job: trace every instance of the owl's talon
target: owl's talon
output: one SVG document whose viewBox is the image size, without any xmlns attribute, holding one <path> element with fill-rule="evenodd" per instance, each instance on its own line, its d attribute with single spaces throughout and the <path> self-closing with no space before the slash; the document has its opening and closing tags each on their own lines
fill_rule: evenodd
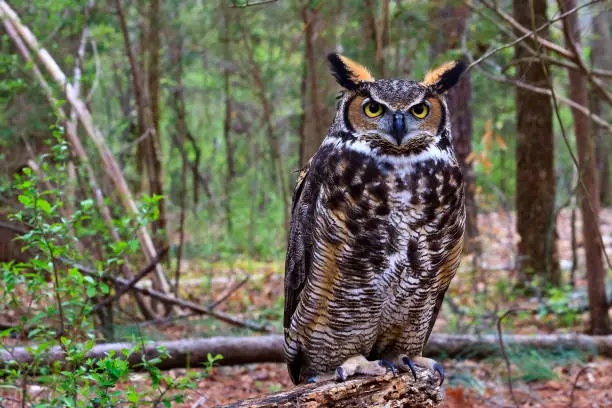
<svg viewBox="0 0 612 408">
<path fill-rule="evenodd" d="M 380 366 L 389 368 L 391 371 L 394 377 L 396 376 L 397 372 L 397 370 L 394 364 L 391 362 L 387 360 L 379 360 L 379 362 L 378 362 Z"/>
<path fill-rule="evenodd" d="M 415 367 L 412 361 L 409 357 L 405 356 L 404 355 L 401 359 L 402 363 L 409 368 L 413 375 L 415 381 L 417 381 L 417 376 Z"/>
<path fill-rule="evenodd" d="M 437 372 L 440 376 L 440 381 L 439 385 L 441 386 L 443 384 L 445 377 L 444 368 L 437 362 L 433 364 L 433 368 L 435 372 Z"/>
<path fill-rule="evenodd" d="M 415 356 L 411 358 L 405 355 L 400 355 L 398 359 L 399 368 L 407 373 L 409 368 L 413 375 L 415 380 L 417 379 L 416 373 L 415 364 L 426 368 L 433 371 L 439 374 L 440 378 L 439 387 L 443 384 L 445 378 L 444 369 L 439 363 L 432 359 L 420 356 Z"/>
<path fill-rule="evenodd" d="M 341 366 L 337 368 L 336 373 L 336 380 L 340 382 L 345 382 L 347 378 L 347 377 L 345 369 Z"/>
</svg>

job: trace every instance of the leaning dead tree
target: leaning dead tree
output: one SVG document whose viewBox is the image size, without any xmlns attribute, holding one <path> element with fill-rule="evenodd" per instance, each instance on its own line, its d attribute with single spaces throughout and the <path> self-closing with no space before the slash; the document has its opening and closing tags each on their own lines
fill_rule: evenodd
<svg viewBox="0 0 612 408">
<path fill-rule="evenodd" d="M 86 134 L 97 149 L 106 173 L 115 186 L 119 197 L 126 211 L 133 216 L 138 215 L 138 208 L 118 163 L 100 131 L 95 125 L 92 116 L 83 100 L 79 97 L 74 85 L 69 80 L 49 52 L 41 46 L 36 38 L 29 28 L 22 24 L 17 14 L 4 0 L 0 0 L 0 18 L 11 39 L 18 48 L 28 47 L 31 52 L 57 85 L 64 90 L 66 99 L 79 119 Z M 157 254 L 152 238 L 144 226 L 138 230 L 138 236 L 144 255 L 148 261 L 155 259 Z M 169 292 L 170 284 L 160 264 L 156 264 L 154 280 L 158 289 L 164 292 Z M 85 157 L 78 141 L 78 137 L 72 133 L 71 147 L 74 151 L 74 156 L 82 159 Z M 33 76 L 46 91 L 51 89 L 41 81 L 42 76 L 34 58 L 29 60 L 39 73 Z M 20 51 L 23 57 L 28 60 L 23 51 Z"/>
<path fill-rule="evenodd" d="M 439 380 L 431 370 L 416 367 L 417 380 L 413 379 L 412 372 L 394 376 L 390 374 L 378 377 L 360 377 L 341 383 L 330 381 L 319 384 L 304 385 L 285 391 L 223 406 L 227 408 L 258 407 L 303 407 L 307 408 L 324 406 L 329 407 L 383 407 L 387 408 L 398 407 L 435 407 L 440 406 L 443 400 L 443 393 L 439 385 Z"/>
<path fill-rule="evenodd" d="M 51 88 L 33 59 L 28 48 L 21 38 L 13 25 L 9 19 L 4 19 L 3 24 L 4 28 L 13 41 L 18 52 L 31 67 L 33 76 L 34 76 L 58 119 L 67 123 L 66 130 L 66 135 L 67 139 L 70 144 L 73 156 L 77 159 L 85 171 L 87 182 L 93 195 L 96 204 L 104 222 L 108 229 L 110 238 L 116 243 L 122 241 L 114 226 L 111 212 L 105 200 L 105 197 L 98 181 L 90 159 L 86 151 L 77 134 L 77 122 L 76 111 L 73 110 L 70 119 L 55 97 Z M 134 293 L 135 299 L 141 312 L 146 319 L 152 319 L 154 315 L 147 304 L 143 301 L 140 294 Z M 124 275 L 131 280 L 133 273 L 126 258 L 123 258 L 124 262 L 122 267 Z M 22 234 L 26 232 L 18 229 L 15 232 Z"/>
</svg>

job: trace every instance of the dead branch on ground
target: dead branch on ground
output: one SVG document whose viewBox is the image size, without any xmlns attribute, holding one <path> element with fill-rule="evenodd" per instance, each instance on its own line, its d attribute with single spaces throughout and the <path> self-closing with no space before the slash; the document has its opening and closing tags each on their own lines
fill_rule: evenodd
<svg viewBox="0 0 612 408">
<path fill-rule="evenodd" d="M 211 308 L 204 307 L 190 301 L 178 298 L 151 288 L 143 287 L 134 285 L 132 289 L 155 300 L 159 301 L 164 304 L 190 310 L 197 313 L 208 315 L 216 319 L 234 326 L 247 328 L 259 332 L 272 332 L 271 328 L 264 324 L 260 324 L 249 320 L 240 319 L 232 315 L 219 311 L 212 310 Z M 98 276 L 99 274 L 94 270 L 90 268 L 70 261 L 63 258 L 57 258 L 64 264 L 77 268 L 80 272 L 90 276 Z M 123 278 L 115 277 L 106 277 L 114 284 L 120 288 L 126 286 L 131 282 Z"/>
</svg>

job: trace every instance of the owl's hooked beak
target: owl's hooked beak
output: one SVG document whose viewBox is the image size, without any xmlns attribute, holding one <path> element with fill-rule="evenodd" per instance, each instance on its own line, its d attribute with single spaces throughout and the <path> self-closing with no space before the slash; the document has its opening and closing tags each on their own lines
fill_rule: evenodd
<svg viewBox="0 0 612 408">
<path fill-rule="evenodd" d="M 391 135 L 396 141 L 398 145 L 401 145 L 407 129 L 406 126 L 405 114 L 401 112 L 397 112 L 393 114 Z"/>
</svg>

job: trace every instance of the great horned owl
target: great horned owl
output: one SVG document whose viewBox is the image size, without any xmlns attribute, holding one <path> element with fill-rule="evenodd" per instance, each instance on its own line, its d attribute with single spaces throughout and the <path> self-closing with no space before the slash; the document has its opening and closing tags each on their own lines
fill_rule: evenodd
<svg viewBox="0 0 612 408">
<path fill-rule="evenodd" d="M 332 54 L 328 57 L 334 77 L 343 88 L 334 120 L 326 137 L 306 168 L 300 174 L 294 191 L 290 232 L 286 262 L 284 331 L 285 351 L 290 375 L 294 383 L 334 378 L 341 381 L 354 374 L 383 375 L 388 368 L 415 373 L 414 364 L 426 366 L 438 372 L 443 382 L 444 374 L 441 366 L 433 360 L 421 356 L 440 309 L 446 291 L 459 265 L 463 244 L 465 214 L 462 175 L 451 143 L 450 116 L 444 95 L 458 80 L 466 65 L 460 62 L 448 63 L 428 73 L 423 81 L 374 79 L 364 67 L 341 55 Z"/>
</svg>

